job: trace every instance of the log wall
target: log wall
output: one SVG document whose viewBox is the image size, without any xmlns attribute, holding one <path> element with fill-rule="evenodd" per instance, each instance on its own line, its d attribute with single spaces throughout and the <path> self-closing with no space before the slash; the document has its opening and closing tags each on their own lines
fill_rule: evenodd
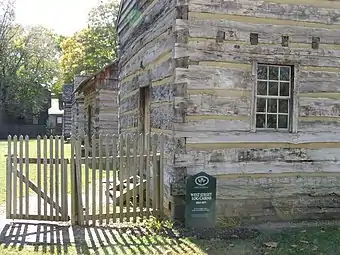
<svg viewBox="0 0 340 255">
<path fill-rule="evenodd" d="M 189 175 L 204 171 L 217 177 L 218 214 L 222 216 L 255 219 L 302 219 L 339 217 L 340 205 L 340 117 L 339 68 L 340 50 L 340 3 L 335 1 L 297 0 L 229 0 L 192 0 L 178 2 L 177 10 L 186 12 L 176 19 L 177 41 L 174 52 L 176 64 L 175 79 L 176 91 L 183 94 L 175 98 L 175 107 L 182 110 L 183 122 L 173 122 L 175 135 L 184 139 L 184 146 L 175 156 L 175 167 L 184 169 L 185 174 Z M 292 133 L 254 131 L 254 102 L 255 67 L 257 63 L 294 65 L 293 129 Z M 258 45 L 250 45 L 250 33 L 258 33 Z M 312 37 L 320 37 L 319 49 L 312 49 Z M 289 36 L 288 47 L 282 47 L 282 36 Z"/>
<path fill-rule="evenodd" d="M 143 128 L 141 107 L 140 88 L 149 86 L 150 96 L 150 123 L 151 133 L 153 134 L 162 132 L 169 135 L 166 140 L 166 154 L 167 160 L 165 164 L 165 194 L 164 205 L 168 211 L 172 211 L 171 201 L 169 188 L 171 177 L 174 173 L 173 164 L 173 148 L 174 144 L 172 136 L 174 123 L 173 124 L 174 112 L 173 102 L 174 98 L 173 92 L 174 70 L 173 52 L 175 41 L 175 33 L 174 29 L 175 15 L 175 1 L 169 0 L 144 0 L 140 1 L 126 0 L 121 3 L 117 29 L 119 46 L 119 59 L 120 73 L 119 81 L 120 85 L 119 98 L 119 131 L 122 133 L 129 133 L 140 132 Z"/>
</svg>

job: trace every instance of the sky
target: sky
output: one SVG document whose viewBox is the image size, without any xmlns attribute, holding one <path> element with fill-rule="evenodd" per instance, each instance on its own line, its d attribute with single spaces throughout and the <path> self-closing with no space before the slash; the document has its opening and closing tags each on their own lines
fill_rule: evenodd
<svg viewBox="0 0 340 255">
<path fill-rule="evenodd" d="M 60 34 L 68 36 L 71 35 L 85 27 L 87 22 L 87 15 L 91 8 L 96 6 L 98 0 L 16 0 L 16 22 L 23 25 L 34 25 L 39 24 L 51 29 Z"/>
</svg>

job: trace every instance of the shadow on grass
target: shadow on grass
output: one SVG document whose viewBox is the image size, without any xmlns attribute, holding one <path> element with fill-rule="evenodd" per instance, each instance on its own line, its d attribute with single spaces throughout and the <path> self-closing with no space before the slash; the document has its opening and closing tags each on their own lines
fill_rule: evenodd
<svg viewBox="0 0 340 255">
<path fill-rule="evenodd" d="M 18 251 L 20 253 L 28 250 L 42 253 L 57 254 L 139 254 L 199 254 L 196 247 L 189 242 L 173 236 L 169 237 L 162 235 L 158 235 L 145 228 L 139 227 L 96 227 L 64 226 L 56 224 L 35 223 L 12 223 L 4 226 L 0 236 L 0 240 L 3 250 L 9 249 Z"/>
</svg>

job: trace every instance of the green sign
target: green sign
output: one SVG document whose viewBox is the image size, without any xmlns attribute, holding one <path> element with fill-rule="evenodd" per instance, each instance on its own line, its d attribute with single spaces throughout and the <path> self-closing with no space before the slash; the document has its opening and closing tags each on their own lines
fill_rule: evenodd
<svg viewBox="0 0 340 255">
<path fill-rule="evenodd" d="M 192 176 L 187 179 L 186 188 L 186 218 L 185 220 L 187 228 L 215 228 L 216 194 L 216 178 L 207 174 L 208 173 L 201 172 L 197 174 Z"/>
</svg>

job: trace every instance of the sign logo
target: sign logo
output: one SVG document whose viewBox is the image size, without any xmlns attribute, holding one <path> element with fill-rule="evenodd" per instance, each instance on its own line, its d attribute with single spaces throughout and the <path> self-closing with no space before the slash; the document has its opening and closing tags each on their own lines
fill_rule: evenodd
<svg viewBox="0 0 340 255">
<path fill-rule="evenodd" d="M 205 176 L 199 176 L 197 177 L 196 177 L 194 181 L 196 185 L 201 186 L 206 186 L 209 182 L 209 178 Z"/>
</svg>

